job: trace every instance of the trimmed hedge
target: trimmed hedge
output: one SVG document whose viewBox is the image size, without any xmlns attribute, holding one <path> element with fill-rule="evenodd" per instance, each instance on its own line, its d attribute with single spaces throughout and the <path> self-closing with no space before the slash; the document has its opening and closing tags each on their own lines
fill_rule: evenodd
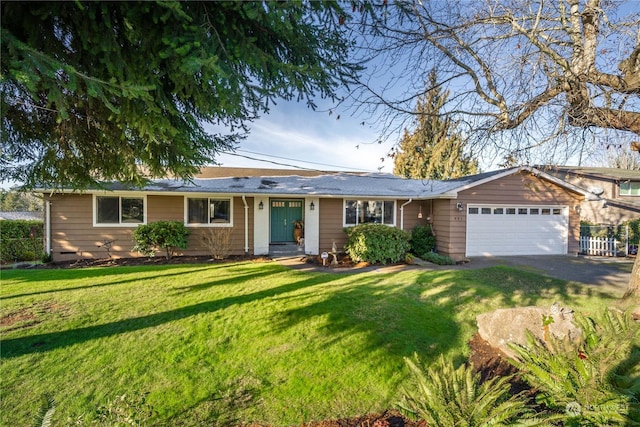
<svg viewBox="0 0 640 427">
<path fill-rule="evenodd" d="M 362 261 L 373 263 L 380 263 L 384 264 L 397 262 L 404 259 L 405 254 L 410 248 L 409 239 L 410 237 L 408 233 L 397 228 L 381 224 L 371 224 L 367 223 L 344 229 L 348 237 L 345 249 L 352 260 L 357 262 Z"/>
<path fill-rule="evenodd" d="M 44 231 L 44 225 L 43 221 L 27 220 L 4 220 L 0 222 L 0 262 L 6 262 L 29 261 L 42 259 L 44 251 L 43 241 Z"/>
</svg>

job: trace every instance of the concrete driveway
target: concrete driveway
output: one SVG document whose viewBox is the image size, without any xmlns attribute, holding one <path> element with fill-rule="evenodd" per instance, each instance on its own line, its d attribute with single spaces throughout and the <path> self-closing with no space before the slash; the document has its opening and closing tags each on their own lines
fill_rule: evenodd
<svg viewBox="0 0 640 427">
<path fill-rule="evenodd" d="M 635 259 L 604 257 L 547 255 L 549 256 L 520 256 L 498 257 L 481 257 L 471 258 L 470 262 L 460 267 L 467 268 L 480 268 L 501 265 L 509 266 L 557 278 L 596 286 L 609 287 L 621 292 L 625 291 L 629 281 L 633 265 Z"/>
</svg>

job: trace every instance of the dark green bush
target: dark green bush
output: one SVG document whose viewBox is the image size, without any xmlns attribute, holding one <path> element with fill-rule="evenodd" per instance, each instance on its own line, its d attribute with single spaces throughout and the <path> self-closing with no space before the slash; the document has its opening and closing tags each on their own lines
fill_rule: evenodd
<svg viewBox="0 0 640 427">
<path fill-rule="evenodd" d="M 0 260 L 3 262 L 23 261 L 41 259 L 44 250 L 43 245 L 44 226 L 43 221 L 25 220 L 4 220 L 0 222 Z"/>
<path fill-rule="evenodd" d="M 176 249 L 186 249 L 188 242 L 189 229 L 180 221 L 159 221 L 138 226 L 133 233 L 133 239 L 135 243 L 133 250 L 138 251 L 148 256 L 154 256 L 157 250 L 165 250 L 167 258 L 171 259 Z"/>
<path fill-rule="evenodd" d="M 425 258 L 425 255 L 432 252 L 436 245 L 436 240 L 430 225 L 417 225 L 412 231 L 410 240 L 411 248 L 411 252 L 415 255 L 421 258 Z"/>
<path fill-rule="evenodd" d="M 425 254 L 422 258 L 423 259 L 434 264 L 441 265 L 454 265 L 457 263 L 451 257 L 438 254 L 433 252 L 430 252 Z"/>
<path fill-rule="evenodd" d="M 397 228 L 381 224 L 371 224 L 367 223 L 345 229 L 348 238 L 345 249 L 350 258 L 356 262 L 361 261 L 385 264 L 389 262 L 397 262 L 404 258 L 405 253 L 410 249 L 409 239 L 410 237 L 408 233 Z"/>
</svg>

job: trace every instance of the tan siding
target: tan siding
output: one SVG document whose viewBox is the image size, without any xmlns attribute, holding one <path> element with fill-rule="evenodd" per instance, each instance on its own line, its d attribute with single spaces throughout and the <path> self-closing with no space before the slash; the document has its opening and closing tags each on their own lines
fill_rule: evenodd
<svg viewBox="0 0 640 427">
<path fill-rule="evenodd" d="M 453 215 L 457 214 L 457 211 L 453 211 L 456 202 L 451 200 L 433 200 L 433 222 L 432 227 L 436 237 L 436 248 L 439 253 L 450 256 L 455 258 L 464 256 L 464 246 L 462 249 L 462 254 L 460 254 L 460 248 L 455 247 L 452 234 L 452 230 L 454 230 L 451 219 Z"/>
<path fill-rule="evenodd" d="M 529 205 L 560 205 L 569 207 L 568 253 L 577 253 L 579 246 L 579 216 L 575 207 L 579 205 L 584 196 L 572 192 L 554 183 L 535 176 L 526 172 L 515 174 L 487 183 L 459 193 L 457 201 L 451 201 L 453 205 L 459 201 L 463 203 L 464 207 L 471 203 L 501 204 L 510 205 L 524 204 Z M 452 253 L 460 253 L 466 242 L 466 215 L 463 215 L 463 221 L 453 221 L 450 238 Z M 452 205 L 452 212 L 458 212 Z"/>
<path fill-rule="evenodd" d="M 640 213 L 610 205 L 605 206 L 603 200 L 597 201 L 584 201 L 581 205 L 581 218 L 592 223 L 597 224 L 617 225 L 627 221 L 640 218 Z"/>
<path fill-rule="evenodd" d="M 166 221 L 184 221 L 184 198 L 182 195 L 178 196 L 167 196 L 149 195 L 147 198 L 147 222 Z"/>
<path fill-rule="evenodd" d="M 430 201 L 418 200 L 420 201 L 415 200 L 404 207 L 404 231 L 410 232 L 418 225 L 427 225 L 427 218 L 431 216 L 429 210 L 431 205 Z M 401 212 L 400 207 L 408 200 L 396 200 L 397 218 L 396 224 L 400 229 L 401 221 Z M 419 218 L 419 213 L 422 213 L 422 218 Z"/>
<path fill-rule="evenodd" d="M 347 237 L 344 231 L 343 220 L 343 199 L 324 198 L 320 199 L 319 208 L 320 210 L 319 215 L 320 219 L 319 228 L 320 237 L 319 242 L 319 252 L 331 251 L 333 242 L 335 242 L 339 252 L 343 252 Z"/>
<path fill-rule="evenodd" d="M 133 245 L 132 234 L 134 227 L 93 227 L 93 195 L 59 194 L 51 197 L 51 227 L 53 231 L 51 238 L 52 257 L 54 261 L 61 261 L 82 258 L 105 258 L 108 252 L 99 246 L 108 241 L 113 241 L 111 252 L 112 257 L 140 257 L 140 253 L 132 251 Z M 147 200 L 147 223 L 163 220 L 184 221 L 184 196 L 164 196 L 148 195 Z M 244 205 L 240 197 L 234 197 L 234 226 L 232 238 L 233 242 L 231 255 L 244 255 Z M 209 251 L 201 244 L 200 237 L 205 230 L 196 228 L 191 228 L 187 250 L 177 252 L 181 255 L 209 255 Z M 251 209 L 249 209 L 249 253 L 253 253 L 253 222 Z M 253 198 L 247 198 L 248 205 L 253 206 Z"/>
<path fill-rule="evenodd" d="M 613 206 L 603 206 L 603 201 L 584 201 L 581 206 L 581 218 L 587 221 L 597 224 L 610 224 L 617 225 L 629 220 L 640 218 L 640 213 L 632 211 L 631 209 L 624 209 Z M 591 187 L 603 188 L 604 192 L 601 197 L 613 200 L 630 203 L 637 201 L 638 197 L 624 196 L 620 196 L 618 183 L 610 180 L 600 179 L 593 177 L 587 177 L 579 175 L 568 174 L 562 175 L 562 179 L 584 189 L 588 189 Z"/>
<path fill-rule="evenodd" d="M 347 240 L 347 236 L 344 230 L 343 218 L 344 200 L 342 199 L 325 198 L 320 200 L 320 243 L 319 248 L 320 252 L 331 250 L 334 241 L 339 251 L 342 251 Z M 423 225 L 427 224 L 427 219 L 430 215 L 430 201 L 414 201 L 404 207 L 404 230 L 410 232 L 418 224 Z M 399 228 L 401 224 L 401 212 L 400 207 L 409 200 L 405 199 L 396 201 L 396 226 Z M 422 218 L 418 218 L 418 213 L 422 210 Z"/>
<path fill-rule="evenodd" d="M 241 197 L 234 197 L 233 206 L 233 230 L 231 238 L 232 242 L 231 256 L 240 256 L 244 255 L 244 227 L 245 223 L 244 220 L 245 213 L 244 204 Z M 208 233 L 209 227 L 190 227 L 191 233 L 189 237 L 189 243 L 188 248 L 184 252 L 185 255 L 209 255 L 209 251 L 201 240 L 202 236 Z M 253 254 L 253 212 L 251 208 L 248 211 L 249 217 L 248 222 L 249 254 Z M 245 198 L 249 207 L 253 207 L 253 198 Z"/>
<path fill-rule="evenodd" d="M 91 195 L 67 194 L 63 195 L 55 195 L 51 197 L 51 227 L 53 231 L 51 235 L 51 240 L 52 257 L 54 261 L 58 261 L 82 258 L 104 258 L 108 255 L 104 248 L 98 247 L 109 241 L 113 241 L 111 254 L 118 257 L 128 256 L 133 244 L 131 236 L 132 228 L 124 227 L 93 227 L 93 199 Z"/>
</svg>

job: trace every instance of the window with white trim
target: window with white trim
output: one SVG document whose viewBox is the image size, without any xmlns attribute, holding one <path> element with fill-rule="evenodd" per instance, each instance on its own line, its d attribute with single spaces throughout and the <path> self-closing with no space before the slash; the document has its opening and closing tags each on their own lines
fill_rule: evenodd
<svg viewBox="0 0 640 427">
<path fill-rule="evenodd" d="M 624 182 L 619 184 L 620 194 L 620 196 L 640 196 L 640 182 Z"/>
<path fill-rule="evenodd" d="M 94 195 L 94 224 L 97 226 L 134 226 L 145 223 L 146 201 L 145 197 L 119 196 L 100 196 Z"/>
<path fill-rule="evenodd" d="M 376 223 L 390 225 L 395 225 L 395 201 L 373 200 L 344 200 L 344 224 L 348 226 L 366 223 Z"/>
<path fill-rule="evenodd" d="M 200 226 L 232 226 L 232 198 L 216 198 L 194 197 L 186 199 L 186 221 L 187 225 Z"/>
</svg>

